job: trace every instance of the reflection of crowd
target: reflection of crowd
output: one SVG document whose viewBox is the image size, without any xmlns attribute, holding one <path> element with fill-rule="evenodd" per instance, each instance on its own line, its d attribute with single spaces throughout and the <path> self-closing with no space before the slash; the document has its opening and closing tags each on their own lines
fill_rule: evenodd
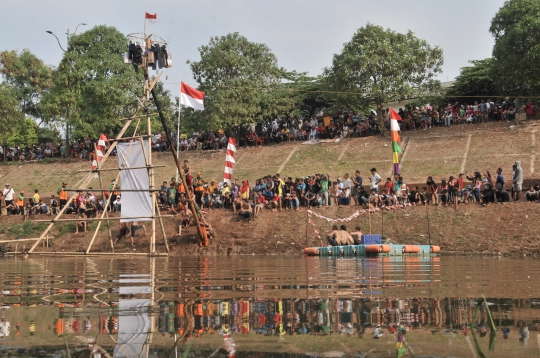
<svg viewBox="0 0 540 358">
<path fill-rule="evenodd" d="M 159 332 L 164 333 L 178 333 L 197 338 L 207 334 L 222 334 L 226 333 L 243 334 L 254 333 L 268 336 L 301 334 L 318 335 L 343 334 L 363 336 L 365 332 L 373 332 L 373 337 L 381 337 L 384 333 L 397 334 L 407 334 L 416 329 L 423 328 L 430 329 L 433 334 L 449 331 L 469 334 L 467 327 L 472 323 L 476 300 L 467 298 L 425 299 L 401 299 L 395 298 L 345 299 L 263 299 L 213 300 L 197 301 L 190 305 L 184 302 L 165 302 L 160 305 Z M 506 339 L 512 330 L 517 331 L 517 326 L 526 327 L 524 322 L 506 318 L 500 319 L 494 319 Z M 486 308 L 481 308 L 474 328 L 483 336 L 489 332 Z"/>
<path fill-rule="evenodd" d="M 461 334 L 469 336 L 472 328 L 481 339 L 490 333 L 489 320 L 485 306 L 480 309 L 475 324 L 473 319 L 476 303 L 476 299 L 457 297 L 439 299 L 425 298 L 366 298 L 357 299 L 344 298 L 322 299 L 271 299 L 187 300 L 160 302 L 156 328 L 161 334 L 178 335 L 185 340 L 198 339 L 206 335 L 254 334 L 266 336 L 297 335 L 323 336 L 340 334 L 362 338 L 379 339 L 386 335 L 395 335 L 399 347 L 405 335 L 430 332 L 434 334 Z M 58 316 L 46 328 L 53 336 L 74 335 L 95 335 L 96 328 L 102 335 L 119 333 L 119 316 L 122 312 L 111 311 L 98 317 L 76 315 L 76 309 L 72 312 L 62 304 L 58 304 Z M 505 339 L 517 339 L 526 347 L 529 337 L 529 329 L 539 330 L 532 317 L 529 322 L 494 313 L 498 333 Z M 36 330 L 44 330 L 45 326 L 40 323 L 39 327 L 32 321 L 15 327 L 16 335 L 28 333 L 33 336 Z M 9 318 L 2 317 L 0 325 L 0 337 L 10 335 Z M 62 292 L 80 295 L 88 292 L 82 289 L 75 289 Z M 508 304 L 506 299 L 487 299 L 494 303 Z M 75 302 L 75 306 L 80 306 L 82 302 Z"/>
</svg>

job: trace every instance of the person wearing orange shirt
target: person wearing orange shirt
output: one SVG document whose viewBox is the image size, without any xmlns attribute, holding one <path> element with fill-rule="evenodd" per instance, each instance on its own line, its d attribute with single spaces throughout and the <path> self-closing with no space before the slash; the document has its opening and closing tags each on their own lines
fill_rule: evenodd
<svg viewBox="0 0 540 358">
<path fill-rule="evenodd" d="M 62 187 L 57 190 L 57 194 L 59 195 L 60 207 L 61 210 L 66 204 L 67 206 L 68 195 L 67 190 L 66 192 L 67 184 L 66 182 L 63 182 Z"/>
</svg>

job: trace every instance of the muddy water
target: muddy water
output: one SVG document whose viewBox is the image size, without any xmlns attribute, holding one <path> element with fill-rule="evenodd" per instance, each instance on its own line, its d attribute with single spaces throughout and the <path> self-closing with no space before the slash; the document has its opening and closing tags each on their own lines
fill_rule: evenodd
<svg viewBox="0 0 540 358">
<path fill-rule="evenodd" d="M 493 357 L 540 357 L 540 260 L 477 257 L 332 259 L 253 256 L 177 258 L 59 258 L 34 256 L 30 258 L 0 258 L 0 299 L 4 320 L 0 325 L 0 356 L 55 356 L 88 357 L 91 351 L 102 357 L 156 357 L 181 356 L 188 347 L 192 357 L 228 356 L 217 349 L 234 346 L 236 357 L 281 357 L 330 356 L 363 357 L 395 357 L 397 348 L 408 351 L 405 356 L 433 356 L 478 357 L 474 338 L 467 327 L 472 325 L 480 348 L 487 354 L 490 331 L 487 309 L 481 306 L 474 322 L 476 299 L 485 296 L 497 327 Z M 383 334 L 377 338 L 373 334 L 379 324 Z M 405 334 L 399 335 L 393 329 L 397 327 Z M 506 340 L 502 331 L 509 331 Z"/>
</svg>

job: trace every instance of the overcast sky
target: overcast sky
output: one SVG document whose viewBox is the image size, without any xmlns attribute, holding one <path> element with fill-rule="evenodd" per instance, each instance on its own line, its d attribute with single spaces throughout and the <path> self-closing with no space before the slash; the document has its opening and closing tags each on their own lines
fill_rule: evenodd
<svg viewBox="0 0 540 358">
<path fill-rule="evenodd" d="M 157 34 L 168 40 L 173 59 L 173 67 L 162 78 L 173 95 L 178 95 L 178 83 L 181 79 L 187 83 L 194 84 L 191 72 L 185 60 L 199 60 L 198 47 L 209 42 L 210 37 L 238 32 L 252 42 L 265 43 L 277 57 L 280 65 L 290 70 L 306 71 L 313 76 L 319 75 L 324 67 L 330 66 L 333 54 L 338 53 L 344 43 L 350 40 L 355 30 L 369 22 L 404 33 L 409 29 L 432 45 L 439 45 L 444 51 L 443 73 L 438 77 L 442 81 L 453 80 L 458 74 L 461 67 L 468 65 L 468 61 L 490 57 L 494 40 L 488 31 L 491 19 L 503 4 L 504 0 L 370 0 L 269 0 L 156 0 L 152 1 L 126 0 L 35 0 L 17 1 L 5 0 L 1 2 L 3 16 L 0 34 L 0 50 L 28 49 L 53 67 L 59 63 L 62 53 L 55 39 L 44 31 L 50 30 L 56 33 L 65 49 L 67 28 L 73 31 L 78 23 L 86 22 L 89 26 L 79 26 L 79 32 L 101 24 L 115 27 L 125 34 L 144 31 L 144 12 L 157 13 L 158 23 L 149 26 L 149 31 Z"/>
</svg>

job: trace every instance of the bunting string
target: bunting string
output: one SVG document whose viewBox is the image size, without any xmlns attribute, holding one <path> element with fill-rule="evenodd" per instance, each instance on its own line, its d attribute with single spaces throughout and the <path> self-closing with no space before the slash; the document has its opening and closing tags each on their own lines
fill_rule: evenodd
<svg viewBox="0 0 540 358">
<path fill-rule="evenodd" d="M 316 225 L 312 219 L 312 215 L 320 219 L 325 220 L 330 223 L 349 222 L 363 214 L 377 212 L 384 210 L 397 210 L 404 209 L 407 207 L 413 206 L 409 203 L 390 206 L 386 206 L 381 208 L 359 209 L 348 217 L 346 218 L 338 218 L 336 219 L 327 217 L 310 210 L 307 210 L 308 219 L 308 223 L 313 227 L 313 231 L 320 240 L 321 238 L 320 231 L 316 229 Z"/>
</svg>

